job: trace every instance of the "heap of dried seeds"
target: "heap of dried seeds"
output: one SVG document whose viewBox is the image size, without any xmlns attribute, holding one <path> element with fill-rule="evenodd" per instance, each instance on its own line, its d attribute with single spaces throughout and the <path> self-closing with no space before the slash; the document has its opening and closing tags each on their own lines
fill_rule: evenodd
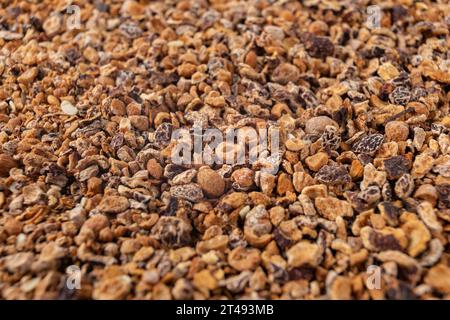
<svg viewBox="0 0 450 320">
<path fill-rule="evenodd" d="M 449 113 L 450 61 L 450 6 L 446 0 L 356 1 L 183 0 L 179 1 L 48 0 L 38 1 L 2 0 L 0 6 L 0 299 L 216 299 L 231 298 L 268 299 L 426 299 L 450 297 L 450 117 Z M 280 153 L 255 163 L 186 165 L 172 162 L 171 151 L 185 140 L 172 140 L 172 134 L 179 128 L 192 129 L 194 125 L 222 130 L 280 127 Z M 367 7 L 378 6 L 379 17 L 370 16 Z M 263 170 L 278 164 L 278 171 Z M 236 145 L 227 155 L 240 151 Z"/>
</svg>

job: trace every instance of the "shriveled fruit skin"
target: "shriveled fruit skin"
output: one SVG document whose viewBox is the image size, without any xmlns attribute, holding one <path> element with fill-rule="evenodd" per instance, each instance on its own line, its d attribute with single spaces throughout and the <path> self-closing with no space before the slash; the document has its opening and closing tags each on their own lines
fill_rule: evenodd
<svg viewBox="0 0 450 320">
<path fill-rule="evenodd" d="M 231 1 L 159 0 L 33 1 L 1 1 L 0 23 L 0 297 L 9 300 L 49 299 L 250 300 L 351 300 L 449 299 L 450 163 L 450 64 L 449 1 L 371 1 L 334 0 L 282 1 L 241 0 Z"/>
</svg>

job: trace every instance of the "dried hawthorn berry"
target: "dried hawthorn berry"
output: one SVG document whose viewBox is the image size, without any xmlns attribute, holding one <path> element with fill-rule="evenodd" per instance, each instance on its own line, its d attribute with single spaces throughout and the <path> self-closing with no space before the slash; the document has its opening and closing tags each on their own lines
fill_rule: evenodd
<svg viewBox="0 0 450 320">
<path fill-rule="evenodd" d="M 397 196 L 402 199 L 409 197 L 414 189 L 414 181 L 410 174 L 406 173 L 407 174 L 403 174 L 396 182 L 395 185 L 394 190 Z"/>
<path fill-rule="evenodd" d="M 125 22 L 120 25 L 119 29 L 124 36 L 130 39 L 134 39 L 141 36 L 143 32 L 139 25 L 133 22 Z"/>
<path fill-rule="evenodd" d="M 390 300 L 415 300 L 418 298 L 417 297 L 412 289 L 411 285 L 404 281 L 399 281 L 396 285 L 392 285 L 391 283 L 390 287 L 386 290 L 386 298 Z"/>
<path fill-rule="evenodd" d="M 341 141 L 341 138 L 335 127 L 331 126 L 327 126 L 322 134 L 321 138 L 322 142 L 322 145 L 325 150 L 334 150 L 338 149 L 339 146 Z"/>
<path fill-rule="evenodd" d="M 304 279 L 309 281 L 313 279 L 315 275 L 315 268 L 308 266 L 302 266 L 294 268 L 293 268 L 288 271 L 289 279 L 290 280 L 300 280 Z"/>
<path fill-rule="evenodd" d="M 404 71 L 402 71 L 399 75 L 392 80 L 391 83 L 396 87 L 402 86 L 403 87 L 408 87 L 408 89 L 411 85 L 411 81 L 408 73 Z"/>
<path fill-rule="evenodd" d="M 164 146 L 168 145 L 171 139 L 172 132 L 173 128 L 172 124 L 165 122 L 158 126 L 158 127 L 155 132 L 155 142 Z"/>
<path fill-rule="evenodd" d="M 399 86 L 394 89 L 389 95 L 389 99 L 391 103 L 398 105 L 406 105 L 411 99 L 411 92 L 407 87 L 403 86 Z"/>
<path fill-rule="evenodd" d="M 409 160 L 402 156 L 395 156 L 388 158 L 383 161 L 384 165 L 384 168 L 387 174 L 387 178 L 391 180 L 397 179 L 401 177 L 401 176 L 409 171 L 409 167 L 410 165 Z"/>
<path fill-rule="evenodd" d="M 392 204 L 392 203 L 388 201 L 385 201 L 378 204 L 378 210 L 379 208 L 381 214 L 388 224 L 392 226 L 396 226 L 398 223 L 399 209 Z"/>
<path fill-rule="evenodd" d="M 366 135 L 354 144 L 352 148 L 355 153 L 359 153 L 368 154 L 370 155 L 375 153 L 379 148 L 382 144 L 384 140 L 384 136 L 378 133 L 374 134 Z"/>
<path fill-rule="evenodd" d="M 315 177 L 319 182 L 330 185 L 339 185 L 347 183 L 351 181 L 351 177 L 344 166 L 329 165 L 325 165 L 318 171 Z"/>
<path fill-rule="evenodd" d="M 427 94 L 427 90 L 423 87 L 419 86 L 414 86 L 411 92 L 411 97 L 410 101 L 419 101 L 421 97 L 426 97 L 428 93 Z"/>
<path fill-rule="evenodd" d="M 397 239 L 391 234 L 385 234 L 387 235 L 374 231 L 370 233 L 369 238 L 370 243 L 376 248 L 381 251 L 390 250 L 397 250 L 401 251 L 403 249 L 402 248 Z"/>
<path fill-rule="evenodd" d="M 437 185 L 436 187 L 439 197 L 439 203 L 440 207 L 443 207 L 450 208 L 450 185 L 444 184 L 442 185 Z"/>
<path fill-rule="evenodd" d="M 286 250 L 292 243 L 292 241 L 283 236 L 283 235 L 279 228 L 276 228 L 274 231 L 274 238 L 278 246 L 281 250 Z"/>
<path fill-rule="evenodd" d="M 163 215 L 168 216 L 175 216 L 179 206 L 179 202 L 178 198 L 172 197 L 170 197 L 170 199 L 165 211 L 164 211 Z"/>
<path fill-rule="evenodd" d="M 402 21 L 406 16 L 407 18 L 408 11 L 404 6 L 400 5 L 395 5 L 394 7 L 393 5 L 391 17 L 393 23 L 395 23 L 399 21 Z"/>
<path fill-rule="evenodd" d="M 307 33 L 301 36 L 304 44 L 307 51 L 312 57 L 319 58 L 325 58 L 333 55 L 334 51 L 334 45 L 329 38 L 315 35 L 311 33 Z"/>
<path fill-rule="evenodd" d="M 384 83 L 381 87 L 379 96 L 383 101 L 387 101 L 389 98 L 390 93 L 394 90 L 394 86 L 390 83 Z"/>
<path fill-rule="evenodd" d="M 192 228 L 187 222 L 180 218 L 176 217 L 166 216 L 162 216 L 155 225 L 152 229 L 152 234 L 164 245 L 170 248 L 175 248 L 184 246 L 189 244 L 191 240 L 191 236 Z"/>
<path fill-rule="evenodd" d="M 317 107 L 319 103 L 316 96 L 315 95 L 312 91 L 308 89 L 303 87 L 299 87 L 299 94 L 298 99 L 299 101 L 304 107 L 309 108 L 313 108 Z"/>
</svg>

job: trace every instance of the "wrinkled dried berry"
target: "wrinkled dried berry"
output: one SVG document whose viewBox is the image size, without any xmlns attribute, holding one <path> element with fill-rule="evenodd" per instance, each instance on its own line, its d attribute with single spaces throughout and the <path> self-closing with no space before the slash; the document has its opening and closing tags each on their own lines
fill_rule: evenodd
<svg viewBox="0 0 450 320">
<path fill-rule="evenodd" d="M 408 88 L 403 86 L 399 86 L 394 89 L 389 95 L 389 99 L 391 103 L 399 105 L 406 105 L 411 99 L 411 92 Z"/>
<path fill-rule="evenodd" d="M 362 138 L 353 145 L 352 148 L 355 153 L 361 153 L 371 155 L 375 153 L 379 148 L 382 144 L 384 140 L 384 136 L 381 134 L 375 133 L 377 134 L 373 134 L 367 135 Z"/>
<path fill-rule="evenodd" d="M 191 184 L 171 186 L 170 192 L 173 197 L 177 197 L 185 199 L 192 202 L 196 202 L 200 201 L 203 197 L 204 196 L 201 188 L 199 185 L 193 183 L 189 183 Z"/>
<path fill-rule="evenodd" d="M 410 163 L 405 157 L 401 156 L 396 156 L 385 159 L 383 162 L 385 171 L 386 171 L 388 179 L 393 180 L 400 178 L 402 175 L 409 172 Z"/>
<path fill-rule="evenodd" d="M 439 206 L 445 208 L 450 208 L 450 185 L 444 184 L 442 185 L 440 185 L 436 186 L 439 196 Z"/>
<path fill-rule="evenodd" d="M 184 246 L 189 244 L 191 240 L 191 235 L 192 227 L 185 221 L 179 218 L 175 217 L 169 217 L 165 216 L 160 218 L 156 224 L 152 229 L 152 233 L 162 244 L 171 248 L 175 248 Z"/>
<path fill-rule="evenodd" d="M 414 189 L 414 181 L 410 174 L 404 174 L 396 181 L 394 190 L 397 196 L 402 199 L 406 198 L 410 196 Z"/>
<path fill-rule="evenodd" d="M 329 38 L 315 35 L 310 33 L 307 33 L 301 36 L 304 44 L 307 51 L 312 57 L 319 58 L 325 58 L 333 55 L 334 51 L 334 45 Z"/>
<path fill-rule="evenodd" d="M 323 148 L 326 150 L 337 150 L 340 144 L 341 140 L 341 138 L 335 127 L 331 126 L 327 126 L 321 137 L 322 143 Z"/>
<path fill-rule="evenodd" d="M 325 165 L 319 170 L 315 176 L 315 180 L 316 179 L 322 183 L 330 185 L 338 185 L 347 183 L 351 181 L 351 178 L 344 166 L 335 166 Z"/>
<path fill-rule="evenodd" d="M 165 122 L 158 126 L 158 127 L 155 132 L 155 139 L 156 143 L 162 146 L 164 146 L 168 145 L 171 139 L 172 132 L 173 128 L 172 124 Z"/>
<path fill-rule="evenodd" d="M 132 22 L 125 22 L 120 25 L 119 29 L 124 36 L 130 39 L 134 39 L 141 36 L 143 32 L 142 30 L 136 23 Z"/>
</svg>

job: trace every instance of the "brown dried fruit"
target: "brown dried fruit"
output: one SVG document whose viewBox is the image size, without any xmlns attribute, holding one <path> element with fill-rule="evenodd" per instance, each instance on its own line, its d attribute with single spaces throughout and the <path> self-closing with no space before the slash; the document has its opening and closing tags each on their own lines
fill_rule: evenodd
<svg viewBox="0 0 450 320">
<path fill-rule="evenodd" d="M 204 196 L 201 188 L 198 184 L 192 183 L 188 183 L 190 184 L 180 185 L 176 185 L 171 187 L 170 190 L 171 195 L 174 197 L 185 199 L 192 202 L 197 202 L 203 199 Z"/>
<path fill-rule="evenodd" d="M 44 195 L 44 193 L 38 184 L 31 184 L 26 186 L 22 189 L 22 190 L 24 198 L 24 204 L 28 204 L 31 205 L 37 203 Z"/>
<path fill-rule="evenodd" d="M 402 175 L 408 173 L 409 171 L 410 162 L 404 157 L 402 156 L 394 156 L 383 160 L 383 167 L 387 174 L 387 179 L 392 180 L 399 179 Z"/>
<path fill-rule="evenodd" d="M 320 215 L 324 217 L 329 220 L 335 220 L 338 216 L 345 217 L 353 217 L 353 210 L 350 204 L 346 201 L 331 197 L 317 197 L 315 200 L 315 205 Z"/>
<path fill-rule="evenodd" d="M 436 290 L 442 293 L 446 294 L 450 294 L 450 269 L 447 265 L 443 264 L 438 264 L 429 270 L 425 278 L 425 282 Z"/>
<path fill-rule="evenodd" d="M 295 66 L 291 64 L 287 63 L 283 63 L 278 66 L 277 66 L 273 72 L 271 77 L 273 81 L 284 85 L 288 83 L 289 82 L 297 82 L 300 76 L 300 74 L 299 69 Z"/>
<path fill-rule="evenodd" d="M 310 156 L 305 159 L 305 163 L 307 164 L 308 168 L 312 170 L 313 171 L 319 171 L 322 167 L 326 165 L 329 159 L 327 153 L 323 152 L 319 152 L 314 155 Z"/>
<path fill-rule="evenodd" d="M 101 300 L 115 300 L 124 299 L 128 295 L 131 290 L 132 286 L 132 281 L 130 277 L 126 275 L 121 275 L 110 278 L 102 279 L 101 281 L 97 282 L 94 288 L 92 295 L 94 299 Z"/>
<path fill-rule="evenodd" d="M 284 195 L 288 192 L 294 192 L 294 189 L 291 181 L 290 176 L 285 173 L 281 173 L 278 178 L 277 185 L 277 191 L 279 195 Z"/>
<path fill-rule="evenodd" d="M 420 217 L 427 227 L 434 231 L 440 232 L 442 230 L 442 226 L 439 222 L 434 209 L 430 203 L 426 201 L 420 203 L 417 207 L 417 211 Z"/>
<path fill-rule="evenodd" d="M 13 168 L 17 167 L 17 163 L 16 162 L 11 156 L 4 154 L 0 154 L 0 177 L 4 177 L 8 176 L 10 170 Z"/>
<path fill-rule="evenodd" d="M 325 165 L 315 174 L 315 179 L 322 183 L 329 185 L 341 185 L 350 182 L 351 178 L 344 166 Z"/>
<path fill-rule="evenodd" d="M 378 208 L 380 211 L 381 215 L 390 226 L 397 226 L 398 224 L 399 209 L 392 204 L 391 202 L 386 202 L 386 201 L 378 204 Z"/>
<path fill-rule="evenodd" d="M 398 142 L 407 140 L 409 133 L 409 127 L 405 122 L 399 121 L 390 121 L 385 125 L 385 129 L 386 141 L 396 141 Z"/>
<path fill-rule="evenodd" d="M 397 250 L 402 251 L 407 245 L 408 241 L 404 232 L 400 229 L 396 229 L 388 227 L 382 230 L 376 230 L 367 226 L 362 228 L 360 232 L 364 247 L 371 251 L 376 251 Z"/>
<path fill-rule="evenodd" d="M 431 235 L 427 228 L 426 228 L 424 224 L 419 221 L 412 220 L 405 223 L 401 227 L 407 235 L 409 239 L 408 254 L 413 257 L 416 257 L 426 249 L 429 241 L 431 240 Z"/>
<path fill-rule="evenodd" d="M 331 126 L 327 126 L 325 130 L 322 134 L 320 139 L 322 142 L 322 146 L 325 150 L 329 151 L 338 149 L 341 142 L 341 138 L 340 135 L 335 127 Z"/>
<path fill-rule="evenodd" d="M 333 55 L 334 51 L 334 46 L 330 39 L 326 37 L 318 36 L 311 33 L 306 33 L 302 35 L 302 40 L 308 53 L 313 57 L 318 58 L 325 58 Z"/>
<path fill-rule="evenodd" d="M 314 180 L 310 175 L 304 172 L 295 172 L 293 175 L 293 185 L 296 191 L 300 193 L 305 187 L 313 185 L 315 181 Z"/>
<path fill-rule="evenodd" d="M 296 267 L 305 266 L 317 267 L 321 263 L 322 259 L 322 251 L 319 245 L 305 241 L 301 241 L 293 246 L 286 252 L 288 263 L 290 267 Z"/>
<path fill-rule="evenodd" d="M 429 202 L 434 206 L 436 203 L 439 197 L 438 193 L 437 188 L 430 184 L 423 184 L 417 188 L 414 194 L 414 198 L 421 200 L 424 200 Z"/>
<path fill-rule="evenodd" d="M 17 81 L 21 83 L 26 85 L 32 83 L 38 74 L 39 70 L 35 67 L 34 67 L 26 70 L 22 75 L 17 78 Z"/>
<path fill-rule="evenodd" d="M 322 134 L 326 129 L 329 126 L 333 127 L 337 129 L 339 128 L 339 126 L 335 121 L 330 118 L 326 116 L 320 116 L 316 117 L 313 117 L 306 121 L 305 126 L 305 131 L 307 134 L 311 134 L 318 135 Z"/>
<path fill-rule="evenodd" d="M 164 147 L 168 145 L 171 140 L 171 137 L 173 128 L 172 124 L 165 122 L 158 126 L 158 127 L 155 131 L 155 141 L 162 147 Z"/>
<path fill-rule="evenodd" d="M 217 280 L 214 277 L 209 270 L 202 270 L 194 275 L 193 281 L 193 285 L 200 290 L 213 290 L 217 288 L 218 284 Z"/>
<path fill-rule="evenodd" d="M 259 250 L 255 249 L 249 249 L 241 247 L 237 247 L 230 252 L 228 256 L 228 263 L 234 268 L 239 271 L 250 270 L 255 270 L 258 265 L 259 265 L 260 261 L 260 254 Z"/>
<path fill-rule="evenodd" d="M 258 205 L 248 212 L 245 217 L 244 230 L 245 239 L 252 245 L 256 247 L 260 247 L 264 246 L 272 239 L 272 235 L 270 233 L 272 229 L 272 225 L 270 221 L 270 217 L 263 205 Z"/>
<path fill-rule="evenodd" d="M 377 134 L 372 134 L 364 136 L 364 137 L 359 140 L 352 146 L 352 150 L 356 153 L 361 153 L 365 154 L 372 155 L 377 151 L 382 144 L 384 140 L 384 136 L 381 134 L 375 133 Z"/>
<path fill-rule="evenodd" d="M 95 214 L 85 221 L 83 225 L 83 228 L 87 228 L 94 231 L 95 233 L 99 233 L 100 231 L 101 230 L 109 226 L 109 222 L 108 218 L 104 215 L 100 214 Z"/>
<path fill-rule="evenodd" d="M 157 222 L 152 229 L 152 234 L 164 245 L 170 248 L 176 248 L 181 247 L 190 243 L 191 239 L 191 235 L 192 227 L 187 222 L 182 219 L 176 217 L 166 216 L 162 216 Z"/>
<path fill-rule="evenodd" d="M 304 188 L 303 189 L 301 195 L 307 196 L 308 197 L 312 199 L 314 199 L 318 197 L 325 197 L 328 195 L 327 188 L 325 185 L 319 184 L 321 185 L 315 184 L 317 185 L 308 186 Z"/>
<path fill-rule="evenodd" d="M 364 177 L 362 182 L 361 183 L 361 188 L 362 190 L 366 189 L 371 185 L 379 185 L 377 186 L 382 187 L 386 184 L 387 173 L 383 171 L 380 171 L 375 168 L 373 164 L 369 163 L 364 168 Z"/>
<path fill-rule="evenodd" d="M 393 79 L 399 75 L 400 74 L 398 70 L 389 62 L 385 62 L 387 63 L 382 64 L 378 70 L 377 72 L 378 74 L 383 80 L 388 81 Z"/>
<path fill-rule="evenodd" d="M 0 285 L 1 299 L 312 299 L 439 299 L 450 296 L 445 284 L 449 277 L 450 183 L 449 45 L 446 1 L 384 3 L 381 28 L 362 28 L 364 12 L 337 1 L 171 1 L 105 0 L 101 1 L 77 1 L 82 16 L 78 26 L 76 16 L 63 14 L 68 1 L 3 1 L 0 10 Z M 272 133 L 280 129 L 278 149 L 276 137 L 249 139 L 244 146 L 239 140 L 223 142 L 231 133 L 267 130 Z M 64 288 L 69 265 L 77 265 L 82 273 L 82 291 Z M 375 291 L 365 286 L 367 266 L 380 265 L 383 286 Z M 225 159 L 245 150 L 245 163 L 217 163 L 215 155 L 225 154 L 225 146 L 232 146 Z M 218 130 L 222 139 L 201 139 L 210 129 Z M 187 136 L 174 139 L 176 129 L 186 130 Z M 256 150 L 260 154 L 255 163 L 249 155 Z M 203 164 L 197 147 L 206 152 Z"/>
<path fill-rule="evenodd" d="M 4 225 L 5 230 L 8 235 L 17 235 L 22 231 L 23 223 L 22 223 L 16 219 L 11 217 L 12 218 L 7 219 Z"/>
<path fill-rule="evenodd" d="M 238 190 L 245 190 L 249 188 L 253 185 L 254 181 L 254 171 L 248 168 L 242 168 L 233 172 L 231 176 L 232 180 L 234 181 L 233 186 L 234 187 Z"/>
<path fill-rule="evenodd" d="M 395 185 L 394 190 L 396 194 L 399 198 L 404 199 L 410 196 L 412 193 L 414 189 L 414 181 L 410 174 L 404 174 L 396 181 Z"/>
<path fill-rule="evenodd" d="M 430 155 L 426 153 L 422 153 L 422 154 L 417 155 L 414 161 L 412 170 L 411 174 L 413 178 L 421 178 L 423 177 L 430 171 L 434 164 L 434 158 Z"/>
<path fill-rule="evenodd" d="M 211 198 L 218 198 L 224 193 L 225 189 L 225 182 L 221 175 L 209 168 L 200 169 L 197 175 L 197 181 L 203 191 L 205 195 Z"/>
<path fill-rule="evenodd" d="M 163 173 L 163 169 L 156 159 L 150 159 L 147 163 L 147 169 L 150 175 L 156 179 L 160 179 L 162 177 Z"/>
<path fill-rule="evenodd" d="M 350 300 L 352 296 L 352 283 L 350 279 L 346 277 L 341 276 L 337 276 L 332 283 L 329 289 L 329 294 L 331 299 L 334 300 Z"/>
<path fill-rule="evenodd" d="M 397 86 L 399 87 L 395 87 L 393 91 L 389 94 L 389 99 L 391 103 L 405 106 L 411 99 L 411 92 L 409 88 L 404 86 Z"/>
<path fill-rule="evenodd" d="M 97 208 L 100 211 L 104 213 L 111 214 L 117 214 L 122 212 L 128 209 L 130 205 L 129 201 L 126 197 L 120 196 L 104 196 Z"/>
<path fill-rule="evenodd" d="M 33 261 L 34 255 L 30 252 L 20 252 L 7 256 L 5 260 L 5 266 L 8 271 L 15 274 L 23 274 L 29 271 L 31 267 L 31 265 Z"/>
</svg>

